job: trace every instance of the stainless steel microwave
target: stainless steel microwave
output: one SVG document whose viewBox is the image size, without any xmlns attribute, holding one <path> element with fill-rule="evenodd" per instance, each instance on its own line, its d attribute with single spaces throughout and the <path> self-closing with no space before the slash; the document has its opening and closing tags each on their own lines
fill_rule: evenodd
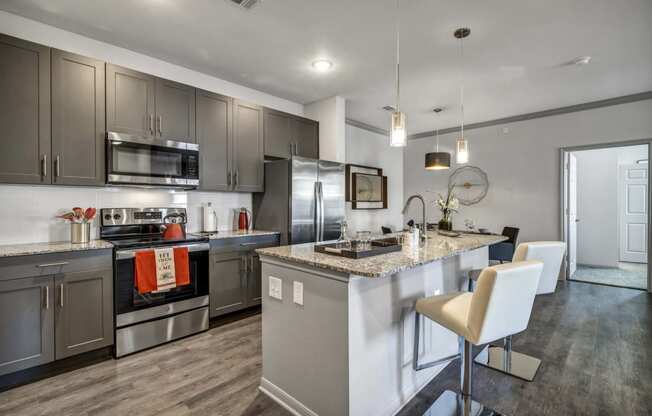
<svg viewBox="0 0 652 416">
<path fill-rule="evenodd" d="M 106 143 L 106 174 L 107 184 L 173 187 L 181 187 L 187 189 L 199 187 L 199 144 L 142 137 L 108 131 Z"/>
</svg>

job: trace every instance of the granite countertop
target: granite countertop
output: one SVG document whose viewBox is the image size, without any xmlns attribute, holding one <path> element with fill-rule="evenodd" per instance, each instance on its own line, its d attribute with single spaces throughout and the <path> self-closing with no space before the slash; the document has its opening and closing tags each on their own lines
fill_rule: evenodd
<svg viewBox="0 0 652 416">
<path fill-rule="evenodd" d="M 7 257 L 33 255 L 52 253 L 95 250 L 104 249 L 111 249 L 114 247 L 110 242 L 102 240 L 93 240 L 85 244 L 73 244 L 69 242 L 47 242 L 39 243 L 17 244 L 10 244 L 0 245 L 0 257 Z"/>
<path fill-rule="evenodd" d="M 196 233 L 202 235 L 207 235 L 210 240 L 215 240 L 233 238 L 253 236 L 259 236 L 281 234 L 277 231 L 259 230 L 250 230 L 246 231 L 236 230 L 225 230 L 210 234 L 202 233 Z"/>
<path fill-rule="evenodd" d="M 314 243 L 258 249 L 259 254 L 328 270 L 366 277 L 382 277 L 459 254 L 506 240 L 508 237 L 493 235 L 463 234 L 459 237 L 446 237 L 433 232 L 428 232 L 428 239 L 425 247 L 414 247 L 407 243 L 403 245 L 402 251 L 360 259 L 352 259 L 326 254 L 314 252 Z"/>
</svg>

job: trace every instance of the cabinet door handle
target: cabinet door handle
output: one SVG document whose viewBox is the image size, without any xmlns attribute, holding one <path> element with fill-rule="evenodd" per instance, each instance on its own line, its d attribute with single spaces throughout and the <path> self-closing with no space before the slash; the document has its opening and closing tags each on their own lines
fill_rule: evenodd
<svg viewBox="0 0 652 416">
<path fill-rule="evenodd" d="M 296 143 L 294 144 L 295 148 L 295 155 L 297 155 L 297 157 L 299 153 L 298 148 L 298 143 Z"/>
<path fill-rule="evenodd" d="M 42 156 L 41 163 L 41 174 L 43 177 L 47 177 L 47 154 L 43 154 Z"/>
<path fill-rule="evenodd" d="M 237 168 L 234 173 L 234 186 L 238 186 L 239 175 L 239 171 Z"/>
<path fill-rule="evenodd" d="M 69 262 L 65 261 L 64 262 L 48 263 L 44 264 L 40 264 L 35 267 L 41 268 L 52 267 L 60 266 L 64 266 L 69 264 Z"/>
<path fill-rule="evenodd" d="M 155 135 L 154 116 L 155 115 L 151 114 L 148 116 L 149 122 L 149 128 L 150 134 Z"/>
<path fill-rule="evenodd" d="M 63 308 L 64 306 L 64 286 L 63 282 L 60 286 L 60 307 Z"/>
<path fill-rule="evenodd" d="M 290 155 L 291 156 L 293 156 L 294 148 L 293 143 L 289 143 Z"/>
<path fill-rule="evenodd" d="M 227 174 L 227 186 L 230 186 L 231 184 L 231 177 L 232 175 L 230 169 Z"/>
<path fill-rule="evenodd" d="M 159 115 L 157 118 L 158 125 L 158 129 L 159 135 L 162 135 L 162 116 Z"/>
<path fill-rule="evenodd" d="M 241 264 L 243 272 L 246 273 L 247 271 L 247 266 L 246 257 L 242 256 L 244 257 L 241 257 Z"/>
<path fill-rule="evenodd" d="M 46 310 L 49 309 L 49 287 L 47 286 L 45 286 L 45 308 Z"/>
<path fill-rule="evenodd" d="M 58 177 L 60 176 L 60 155 L 57 155 L 55 159 L 55 176 Z"/>
<path fill-rule="evenodd" d="M 252 272 L 254 271 L 254 266 L 255 256 L 251 255 L 250 256 L 250 266 L 249 271 Z"/>
</svg>

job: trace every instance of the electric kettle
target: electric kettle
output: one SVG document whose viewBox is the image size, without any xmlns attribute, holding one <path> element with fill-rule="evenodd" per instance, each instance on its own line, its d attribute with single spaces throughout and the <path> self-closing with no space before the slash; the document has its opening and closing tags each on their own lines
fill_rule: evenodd
<svg viewBox="0 0 652 416">
<path fill-rule="evenodd" d="M 243 231 L 251 230 L 250 229 L 254 227 L 253 226 L 251 219 L 251 213 L 247 208 L 243 207 L 241 207 L 239 212 L 238 219 L 238 230 Z"/>
</svg>

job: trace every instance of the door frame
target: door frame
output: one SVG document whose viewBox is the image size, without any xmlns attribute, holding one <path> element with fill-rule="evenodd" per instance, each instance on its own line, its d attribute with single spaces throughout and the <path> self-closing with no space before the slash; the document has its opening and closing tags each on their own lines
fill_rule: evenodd
<svg viewBox="0 0 652 416">
<path fill-rule="evenodd" d="M 569 153 L 578 151 L 591 150 L 640 145 L 648 145 L 648 161 L 652 160 L 652 138 L 644 139 L 602 143 L 586 145 L 565 147 L 560 148 L 560 208 L 559 212 L 560 226 L 560 233 L 564 242 L 568 244 L 568 219 L 567 214 L 568 192 L 568 186 L 567 163 Z M 647 292 L 652 294 L 652 269 L 650 248 L 652 244 L 652 233 L 648 225 L 647 240 L 648 244 L 647 257 Z M 650 207 L 652 204 L 652 175 L 648 174 L 648 193 L 647 197 L 648 209 L 648 224 L 652 224 L 652 211 Z M 564 258 L 565 264 L 564 268 L 566 279 L 570 279 L 569 271 L 570 265 L 569 251 L 567 249 Z"/>
</svg>

